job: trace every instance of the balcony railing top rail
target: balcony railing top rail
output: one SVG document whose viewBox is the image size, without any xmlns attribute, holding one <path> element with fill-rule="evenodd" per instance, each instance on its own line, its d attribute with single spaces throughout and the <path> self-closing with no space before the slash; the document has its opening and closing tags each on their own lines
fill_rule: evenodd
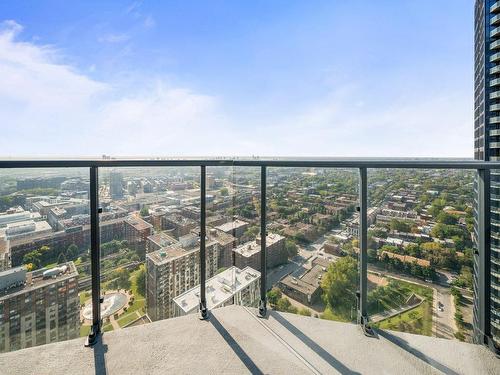
<svg viewBox="0 0 500 375">
<path fill-rule="evenodd" d="M 172 159 L 106 159 L 101 159 L 0 159 L 0 168 L 49 168 L 84 167 L 171 167 L 202 166 L 236 166 L 257 167 L 261 166 L 276 167 L 306 167 L 339 168 L 386 168 L 397 169 L 401 168 L 408 169 L 500 169 L 500 161 L 482 161 L 467 159 L 439 159 L 417 158 L 413 159 L 397 158 L 271 158 L 230 158 L 202 159 L 194 158 Z"/>
</svg>

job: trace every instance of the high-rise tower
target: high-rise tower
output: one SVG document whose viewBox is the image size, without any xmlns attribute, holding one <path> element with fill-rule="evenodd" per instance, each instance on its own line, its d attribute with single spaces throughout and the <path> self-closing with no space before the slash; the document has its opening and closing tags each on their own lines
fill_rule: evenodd
<svg viewBox="0 0 500 375">
<path fill-rule="evenodd" d="M 500 161 L 500 0 L 475 0 L 475 19 L 474 90 L 474 156 L 475 160 L 494 161 Z M 476 181 L 475 187 L 477 190 L 485 178 L 489 178 L 491 183 L 490 198 L 490 211 L 480 219 L 489 221 L 491 232 L 491 236 L 486 237 L 486 246 L 478 246 L 474 258 L 474 340 L 483 343 L 488 335 L 496 346 L 500 348 L 500 171 L 497 170 L 479 177 Z M 476 225 L 476 238 L 479 238 Z M 479 219 L 476 213 L 476 223 Z"/>
</svg>

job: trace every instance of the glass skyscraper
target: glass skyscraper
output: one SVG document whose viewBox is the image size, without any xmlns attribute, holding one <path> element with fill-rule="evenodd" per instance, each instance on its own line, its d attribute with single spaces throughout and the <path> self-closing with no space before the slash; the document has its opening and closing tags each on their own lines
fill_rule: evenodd
<svg viewBox="0 0 500 375">
<path fill-rule="evenodd" d="M 490 161 L 500 161 L 500 0 L 475 0 L 475 11 L 474 100 L 474 158 L 478 160 Z M 486 260 L 480 265 L 481 250 L 479 245 L 474 257 L 474 290 L 475 294 L 474 313 L 474 338 L 476 342 L 483 342 L 487 336 L 491 336 L 492 343 L 500 348 L 500 171 L 492 171 L 489 177 L 491 181 L 490 202 L 491 208 L 488 215 L 490 223 L 491 235 L 487 242 L 490 242 L 490 254 L 486 254 Z M 481 277 L 486 277 L 486 285 L 490 286 L 490 292 L 481 297 Z M 486 272 L 486 276 L 480 276 L 482 270 Z M 476 190 L 480 181 L 476 180 Z M 481 305 L 481 298 L 485 300 Z M 476 224 L 478 219 L 476 214 Z"/>
</svg>

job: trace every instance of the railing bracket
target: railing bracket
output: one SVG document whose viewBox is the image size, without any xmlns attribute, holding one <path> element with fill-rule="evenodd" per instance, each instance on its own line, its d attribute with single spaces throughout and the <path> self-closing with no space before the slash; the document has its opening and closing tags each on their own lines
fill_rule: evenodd
<svg viewBox="0 0 500 375">
<path fill-rule="evenodd" d="M 368 317 L 364 316 L 361 316 L 360 319 L 360 324 L 363 332 L 365 336 L 370 337 L 374 337 L 376 336 L 374 331 L 369 322 L 369 321 Z"/>
<path fill-rule="evenodd" d="M 261 318 L 265 318 L 267 315 L 267 309 L 266 302 L 265 300 L 261 300 L 259 303 L 258 316 Z"/>
<path fill-rule="evenodd" d="M 209 310 L 207 309 L 206 304 L 200 301 L 199 306 L 199 319 L 202 320 L 207 320 L 209 317 Z"/>
<path fill-rule="evenodd" d="M 99 325 L 93 325 L 91 328 L 90 332 L 86 339 L 84 346 L 87 347 L 91 347 L 95 345 L 98 340 L 101 333 Z"/>
</svg>

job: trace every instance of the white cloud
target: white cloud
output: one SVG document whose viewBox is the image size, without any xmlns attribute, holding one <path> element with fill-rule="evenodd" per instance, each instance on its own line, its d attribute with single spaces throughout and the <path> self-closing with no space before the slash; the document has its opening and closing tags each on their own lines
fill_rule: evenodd
<svg viewBox="0 0 500 375">
<path fill-rule="evenodd" d="M 64 56 L 54 47 L 16 40 L 23 27 L 13 21 L 6 21 L 0 25 L 0 117 L 1 121 L 0 156 L 72 156 L 109 154 L 151 156 L 226 155 L 335 156 L 442 156 L 472 156 L 472 108 L 458 103 L 468 103 L 472 99 L 462 93 L 415 94 L 411 99 L 398 98 L 382 109 L 363 96 L 364 88 L 353 85 L 332 88 L 330 95 L 312 103 L 293 106 L 293 113 L 264 113 L 251 118 L 239 115 L 227 116 L 222 98 L 195 92 L 189 88 L 172 86 L 165 79 L 126 86 L 95 80 L 64 63 Z"/>
<path fill-rule="evenodd" d="M 0 154 L 5 156 L 38 155 L 50 155 L 59 156 L 113 154 L 129 155 L 188 154 L 201 152 L 205 138 L 212 143 L 217 140 L 216 132 L 223 119 L 217 109 L 218 103 L 214 97 L 198 94 L 183 88 L 172 87 L 164 82 L 150 83 L 125 93 L 114 85 L 92 79 L 61 63 L 63 57 L 52 47 L 17 41 L 15 37 L 22 30 L 18 25 L 8 22 L 0 34 L 0 74 L 3 78 L 0 87 L 0 117 L 2 121 L 2 136 L 0 140 Z"/>
</svg>

